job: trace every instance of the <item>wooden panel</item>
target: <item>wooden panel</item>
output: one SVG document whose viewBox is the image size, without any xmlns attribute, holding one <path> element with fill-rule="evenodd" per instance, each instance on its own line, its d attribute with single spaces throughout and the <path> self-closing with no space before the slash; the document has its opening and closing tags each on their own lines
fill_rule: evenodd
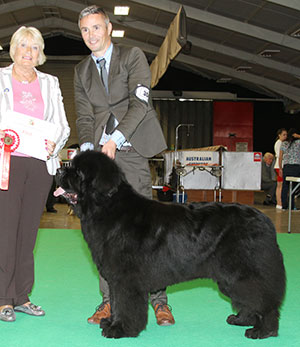
<svg viewBox="0 0 300 347">
<path fill-rule="evenodd" d="M 240 190 L 221 190 L 222 197 L 221 201 L 225 203 L 236 202 L 243 204 L 252 205 L 254 204 L 254 191 Z M 212 190 L 186 190 L 187 196 L 187 202 L 200 202 L 204 201 L 209 202 L 214 201 L 214 196 L 215 192 Z M 219 193 L 217 190 L 216 195 L 216 200 L 219 201 Z"/>
</svg>

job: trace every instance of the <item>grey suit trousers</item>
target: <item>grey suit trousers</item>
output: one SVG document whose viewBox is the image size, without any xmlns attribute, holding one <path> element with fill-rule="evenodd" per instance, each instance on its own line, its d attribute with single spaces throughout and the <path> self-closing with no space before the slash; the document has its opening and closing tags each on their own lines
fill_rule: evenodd
<svg viewBox="0 0 300 347">
<path fill-rule="evenodd" d="M 117 151 L 115 160 L 124 173 L 128 181 L 136 191 L 145 196 L 152 199 L 152 183 L 150 171 L 148 161 L 148 159 L 141 156 L 135 152 L 131 152 Z M 152 306 L 154 307 L 158 304 L 167 304 L 167 296 L 165 290 L 161 290 L 154 293 L 150 293 L 150 301 Z M 100 274 L 100 290 L 103 296 L 103 302 L 109 301 L 109 288 L 107 283 Z"/>
</svg>

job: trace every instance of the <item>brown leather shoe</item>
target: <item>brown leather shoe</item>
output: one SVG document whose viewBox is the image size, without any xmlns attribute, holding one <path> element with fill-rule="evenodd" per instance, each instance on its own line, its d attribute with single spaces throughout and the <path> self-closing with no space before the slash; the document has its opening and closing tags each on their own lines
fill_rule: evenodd
<svg viewBox="0 0 300 347">
<path fill-rule="evenodd" d="M 163 326 L 167 326 L 175 324 L 175 321 L 173 316 L 171 312 L 171 308 L 169 305 L 165 304 L 157 304 L 154 309 L 157 322 L 158 325 Z"/>
<path fill-rule="evenodd" d="M 111 314 L 111 307 L 109 302 L 104 302 L 96 308 L 96 312 L 86 321 L 91 324 L 97 324 L 99 325 L 101 320 L 105 318 L 110 318 Z"/>
</svg>

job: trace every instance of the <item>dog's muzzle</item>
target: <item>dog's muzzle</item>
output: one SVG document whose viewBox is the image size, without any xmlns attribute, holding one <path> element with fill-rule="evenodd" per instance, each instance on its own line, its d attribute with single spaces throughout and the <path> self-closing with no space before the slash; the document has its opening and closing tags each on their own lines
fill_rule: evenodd
<svg viewBox="0 0 300 347">
<path fill-rule="evenodd" d="M 67 193 L 63 188 L 59 187 L 60 188 L 57 188 L 53 194 L 56 197 L 63 196 L 70 204 L 75 205 L 77 204 L 77 194 L 75 193 Z"/>
</svg>

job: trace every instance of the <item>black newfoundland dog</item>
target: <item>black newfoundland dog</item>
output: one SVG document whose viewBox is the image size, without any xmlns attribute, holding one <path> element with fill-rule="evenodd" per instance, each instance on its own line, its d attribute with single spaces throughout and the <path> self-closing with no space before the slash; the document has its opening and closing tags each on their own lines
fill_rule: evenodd
<svg viewBox="0 0 300 347">
<path fill-rule="evenodd" d="M 245 331 L 246 338 L 260 339 L 278 335 L 279 309 L 285 293 L 285 272 L 282 255 L 277 244 L 275 228 L 269 218 L 254 208 L 237 204 L 212 203 L 184 205 L 163 203 L 147 199 L 137 193 L 127 182 L 123 174 L 115 162 L 100 152 L 86 151 L 76 156 L 69 167 L 64 168 L 60 175 L 59 184 L 65 191 L 65 196 L 74 206 L 75 211 L 81 219 L 82 230 L 100 274 L 107 280 L 110 289 L 112 314 L 111 319 L 101 320 L 102 335 L 109 338 L 136 337 L 147 325 L 148 293 L 173 284 L 198 278 L 211 278 L 217 283 L 221 292 L 230 298 L 237 313 L 229 315 L 226 322 L 233 325 L 253 326 Z"/>
</svg>

